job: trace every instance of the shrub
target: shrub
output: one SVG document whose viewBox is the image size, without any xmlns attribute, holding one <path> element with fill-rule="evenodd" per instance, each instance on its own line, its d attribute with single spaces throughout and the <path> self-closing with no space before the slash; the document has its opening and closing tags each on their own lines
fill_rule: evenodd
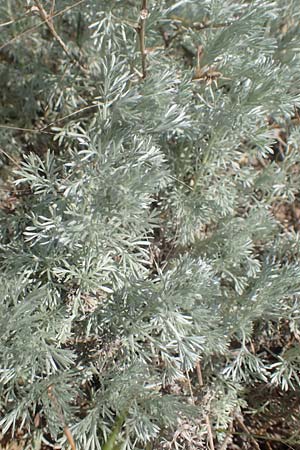
<svg viewBox="0 0 300 450">
<path fill-rule="evenodd" d="M 4 183 L 1 213 L 1 363 L 0 396 L 2 432 L 25 440 L 24 448 L 41 449 L 41 443 L 88 450 L 172 448 L 176 445 L 170 431 L 180 423 L 195 424 L 199 439 L 192 448 L 213 447 L 213 441 L 225 444 L 233 422 L 247 404 L 247 391 L 259 385 L 299 390 L 299 359 L 298 340 L 300 272 L 298 232 L 283 227 L 275 212 L 278 205 L 293 205 L 298 194 L 299 150 L 299 34 L 295 1 L 176 1 L 83 1 L 74 3 L 28 0 L 26 15 L 19 0 L 3 0 L 1 8 L 4 23 L 0 46 L 1 68 L 1 149 Z M 277 353 L 269 343 L 276 331 L 285 324 L 287 337 Z"/>
</svg>

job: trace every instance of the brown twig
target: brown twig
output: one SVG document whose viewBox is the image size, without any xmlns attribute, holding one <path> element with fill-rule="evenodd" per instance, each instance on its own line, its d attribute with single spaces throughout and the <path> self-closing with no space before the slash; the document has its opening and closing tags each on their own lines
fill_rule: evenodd
<svg viewBox="0 0 300 450">
<path fill-rule="evenodd" d="M 245 430 L 245 432 L 253 444 L 255 449 L 258 450 L 260 450 L 260 447 L 258 443 L 242 420 L 237 416 L 236 415 L 236 420 L 244 432 Z"/>
<path fill-rule="evenodd" d="M 233 22 L 215 23 L 210 22 L 204 23 L 199 23 L 195 22 L 189 27 L 197 30 L 203 30 L 208 28 L 213 29 L 225 28 L 230 26 Z"/>
<path fill-rule="evenodd" d="M 220 450 L 227 450 L 227 446 L 228 446 L 232 438 L 233 426 L 233 421 L 232 421 L 229 428 L 228 432 L 227 432 L 223 442 L 222 443 L 219 449 Z"/>
<path fill-rule="evenodd" d="M 201 368 L 199 360 L 196 365 L 196 368 L 198 380 L 200 387 L 204 387 L 202 386 L 204 385 L 203 380 Z"/>
<path fill-rule="evenodd" d="M 265 442 L 270 441 L 270 442 L 279 443 L 284 445 L 292 450 L 297 450 L 291 445 L 296 445 L 299 443 L 297 442 L 292 442 L 288 440 L 281 439 L 271 435 L 262 435 L 250 433 L 249 431 L 247 432 L 243 430 L 242 432 L 234 431 L 233 429 L 232 434 L 232 435 L 237 436 L 248 436 L 250 439 L 250 436 L 257 439 L 257 440 L 261 440 Z M 226 432 L 226 430 L 224 429 L 218 429 L 215 431 L 220 432 Z"/>
<path fill-rule="evenodd" d="M 99 104 L 91 104 L 93 105 L 88 105 L 72 112 L 60 118 L 59 118 L 52 122 L 46 125 L 42 128 L 36 131 L 38 132 L 42 132 L 46 133 L 46 129 L 58 124 L 59 123 L 65 120 L 87 110 L 88 110 L 100 107 L 99 106 Z M 51 133 L 49 134 L 53 134 L 55 133 Z"/>
<path fill-rule="evenodd" d="M 20 167 L 19 163 L 4 150 L 0 147 L 0 153 L 1 153 L 13 163 L 16 167 Z"/>
<path fill-rule="evenodd" d="M 53 24 L 53 15 L 52 17 L 50 12 L 49 16 L 41 3 L 39 0 L 34 0 L 35 4 L 38 9 L 41 19 L 45 22 L 52 35 L 56 40 L 70 59 L 73 59 L 67 47 L 61 38 L 56 31 Z"/>
<path fill-rule="evenodd" d="M 148 16 L 147 1 L 148 0 L 142 0 L 142 1 L 139 20 L 138 25 L 136 29 L 137 32 L 139 37 L 139 42 L 141 55 L 142 67 L 142 79 L 146 78 L 147 73 L 146 68 L 146 58 L 145 37 L 145 30 L 146 20 Z"/>
<path fill-rule="evenodd" d="M 52 0 L 50 12 L 50 14 L 49 14 L 51 22 L 53 23 L 53 19 L 55 8 L 55 0 Z"/>
<path fill-rule="evenodd" d="M 206 414 L 205 419 L 206 424 L 207 428 L 208 438 L 210 449 L 211 450 L 215 450 L 214 442 L 213 437 L 212 429 L 210 421 L 209 414 Z M 204 385 L 200 362 L 199 360 L 196 364 L 196 368 L 197 376 L 200 387 L 203 387 Z"/>
<path fill-rule="evenodd" d="M 195 404 L 195 399 L 194 397 L 191 383 L 188 371 L 186 371 L 186 375 L 188 383 L 191 399 L 192 403 Z"/>
<path fill-rule="evenodd" d="M 74 116 L 78 114 L 87 110 L 98 108 L 100 106 L 97 104 L 93 104 L 81 108 L 72 112 L 62 117 L 57 119 L 41 128 L 37 129 L 34 129 L 17 127 L 9 125 L 4 125 L 0 124 L 0 129 L 8 129 L 33 133 L 41 133 L 46 134 L 53 135 L 57 134 L 55 132 L 45 131 L 47 129 L 53 126 L 58 124 L 66 119 Z"/>
<path fill-rule="evenodd" d="M 65 419 L 61 408 L 53 391 L 53 385 L 48 386 L 48 396 L 50 399 L 55 408 L 60 420 L 61 420 L 63 426 L 63 430 L 72 450 L 76 450 L 76 446 L 71 432 L 65 421 Z"/>
<path fill-rule="evenodd" d="M 203 30 L 209 28 L 215 29 L 224 28 L 231 26 L 234 22 L 234 21 L 229 22 L 217 23 L 212 22 L 208 21 L 202 22 L 192 22 L 181 17 L 172 14 L 171 19 L 176 24 L 174 25 L 183 26 L 187 29 L 186 30 L 190 28 L 190 29 Z"/>
<path fill-rule="evenodd" d="M 16 41 L 20 38 L 27 34 L 29 34 L 35 31 L 41 27 L 44 23 L 44 19 L 42 22 L 35 26 L 27 29 L 20 33 L 15 36 L 6 42 L 1 46 L 0 47 L 0 51 L 2 50 L 10 44 L 14 43 Z M 71 5 L 61 10 L 54 14 L 53 18 L 56 17 L 60 16 L 66 12 L 70 10 L 87 1 L 88 0 L 79 0 L 72 5 Z"/>
<path fill-rule="evenodd" d="M 0 28 L 11 25 L 12 24 L 16 23 L 27 18 L 27 14 L 26 13 L 21 16 L 14 19 L 8 20 L 10 21 L 0 23 Z"/>
<path fill-rule="evenodd" d="M 76 450 L 76 446 L 71 432 L 69 428 L 66 425 L 63 429 L 67 439 L 70 445 L 72 450 Z"/>
<path fill-rule="evenodd" d="M 207 414 L 205 418 L 206 423 L 207 427 L 208 437 L 210 448 L 211 450 L 215 450 L 213 437 L 212 430 L 210 422 L 209 415 Z"/>
<path fill-rule="evenodd" d="M 54 132 L 44 131 L 47 127 L 45 127 L 41 129 L 34 129 L 17 127 L 8 125 L 4 125 L 0 124 L 0 129 L 8 129 L 17 131 L 21 131 L 33 133 L 40 133 L 54 135 L 56 134 Z"/>
<path fill-rule="evenodd" d="M 51 10 L 50 14 L 48 15 L 42 4 L 41 5 L 40 0 L 34 0 L 35 4 L 38 9 L 40 17 L 44 21 L 53 37 L 58 43 L 66 54 L 85 74 L 87 71 L 71 54 L 68 49 L 66 45 L 61 38 L 58 33 L 57 33 L 53 24 L 54 10 L 55 1 L 52 1 Z"/>
</svg>

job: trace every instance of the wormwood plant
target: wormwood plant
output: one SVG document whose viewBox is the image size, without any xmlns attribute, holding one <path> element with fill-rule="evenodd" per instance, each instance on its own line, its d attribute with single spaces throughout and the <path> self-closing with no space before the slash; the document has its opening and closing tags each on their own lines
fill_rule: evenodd
<svg viewBox="0 0 300 450">
<path fill-rule="evenodd" d="M 182 448 L 228 448 L 234 419 L 247 407 L 247 392 L 258 386 L 299 391 L 299 300 L 300 280 L 298 232 L 283 229 L 273 211 L 278 203 L 293 204 L 299 192 L 299 37 L 297 0 L 235 1 L 231 0 L 179 1 L 72 1 L 1 0 L 0 71 L 1 75 L 0 146 L 3 182 L 1 215 L 0 386 L 0 425 L 3 435 L 22 440 L 24 449 L 40 449 L 43 445 L 90 450 Z M 277 352 L 267 342 L 284 325 L 288 337 Z M 183 423 L 194 424 L 196 437 L 179 432 Z"/>
</svg>

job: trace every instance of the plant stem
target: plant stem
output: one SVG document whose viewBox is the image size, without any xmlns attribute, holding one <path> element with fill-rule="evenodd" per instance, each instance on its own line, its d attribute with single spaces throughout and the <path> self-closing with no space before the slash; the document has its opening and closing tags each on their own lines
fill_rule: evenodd
<svg viewBox="0 0 300 450">
<path fill-rule="evenodd" d="M 54 407 L 63 426 L 63 430 L 72 450 L 76 450 L 76 446 L 71 432 L 69 428 L 66 423 L 63 412 L 54 393 L 54 387 L 55 386 L 51 385 L 48 388 L 48 396 L 50 399 Z"/>
<path fill-rule="evenodd" d="M 204 385 L 203 380 L 201 368 L 199 360 L 196 365 L 196 368 L 198 380 L 200 387 L 202 387 Z"/>
<path fill-rule="evenodd" d="M 145 36 L 145 30 L 146 20 L 148 16 L 147 1 L 148 0 L 142 0 L 139 21 L 137 28 L 137 32 L 139 37 L 139 42 L 141 55 L 142 69 L 142 79 L 146 78 L 147 73 L 146 68 L 146 57 Z"/>
<path fill-rule="evenodd" d="M 207 428 L 208 438 L 210 449 L 211 450 L 215 450 L 215 449 L 212 430 L 210 421 L 209 414 L 206 414 L 205 419 Z M 203 378 L 201 368 L 199 360 L 196 364 L 196 369 L 199 386 L 202 387 L 204 386 Z"/>
<path fill-rule="evenodd" d="M 102 450 L 117 450 L 120 448 L 116 445 L 116 441 L 123 425 L 125 418 L 125 414 L 120 414 L 122 415 L 118 416 L 115 422 L 114 426 L 103 447 L 102 446 Z"/>
<path fill-rule="evenodd" d="M 37 8 L 38 8 L 41 19 L 45 22 L 50 32 L 54 38 L 62 48 L 63 50 L 70 59 L 85 73 L 88 71 L 75 59 L 73 57 L 70 53 L 66 45 L 56 31 L 53 24 L 54 6 L 54 1 L 52 4 L 51 13 L 48 15 L 44 8 L 40 2 L 39 0 L 34 0 L 35 3 Z"/>
<path fill-rule="evenodd" d="M 242 420 L 237 415 L 236 420 L 242 429 L 246 432 L 247 436 L 249 436 L 250 439 L 253 444 L 253 445 L 256 450 L 260 450 L 260 447 L 253 435 L 251 434 L 246 426 Z"/>
</svg>

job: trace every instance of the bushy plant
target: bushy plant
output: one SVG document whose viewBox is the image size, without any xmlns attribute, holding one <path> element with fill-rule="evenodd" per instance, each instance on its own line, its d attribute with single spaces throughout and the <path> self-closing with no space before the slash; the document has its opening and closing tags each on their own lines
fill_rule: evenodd
<svg viewBox="0 0 300 450">
<path fill-rule="evenodd" d="M 234 418 L 247 406 L 247 390 L 260 385 L 299 390 L 299 352 L 298 345 L 300 270 L 298 261 L 299 235 L 294 229 L 285 230 L 274 212 L 278 204 L 293 204 L 299 192 L 299 135 L 298 120 L 300 63 L 297 1 L 223 1 L 111 1 L 89 0 L 77 2 L 28 0 L 24 11 L 24 1 L 2 0 L 1 9 L 1 156 L 3 163 L 3 186 L 1 216 L 1 340 L 0 403 L 2 432 L 24 439 L 24 448 L 38 449 L 43 444 L 91 450 L 179 448 L 171 431 L 186 421 L 195 424 L 198 441 L 187 444 L 182 436 L 181 448 L 211 448 L 218 443 L 225 448 Z M 290 339 L 277 353 L 267 347 L 271 329 L 286 324 Z"/>
</svg>

